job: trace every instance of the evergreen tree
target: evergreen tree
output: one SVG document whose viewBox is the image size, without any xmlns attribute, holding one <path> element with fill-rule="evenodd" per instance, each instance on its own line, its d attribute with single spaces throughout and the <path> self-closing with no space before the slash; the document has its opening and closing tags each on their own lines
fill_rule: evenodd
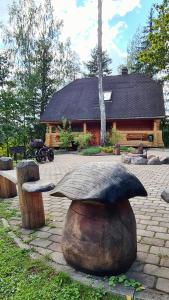
<svg viewBox="0 0 169 300">
<path fill-rule="evenodd" d="M 148 37 L 148 46 L 139 53 L 139 58 L 138 56 L 139 61 L 143 64 L 149 65 L 153 65 L 155 69 L 155 73 L 159 73 L 157 72 L 164 70 L 166 71 L 166 80 L 169 79 L 168 71 L 169 65 L 169 43 L 168 45 L 169 37 L 169 1 L 167 0 L 163 0 L 162 4 L 156 5 L 155 4 L 156 16 L 152 21 L 152 30 L 149 32 Z"/>
<path fill-rule="evenodd" d="M 128 54 L 127 59 L 127 66 L 130 73 L 136 73 L 145 74 L 151 77 L 152 77 L 155 71 L 153 65 L 151 64 L 144 63 L 139 60 L 139 56 L 141 52 L 149 47 L 148 35 L 152 32 L 152 28 L 153 12 L 154 12 L 153 7 L 152 7 L 150 11 L 147 23 L 143 28 L 138 28 L 129 45 L 127 50 Z"/>
<path fill-rule="evenodd" d="M 91 50 L 91 59 L 85 64 L 86 68 L 87 66 L 88 72 L 86 75 L 86 76 L 91 77 L 98 76 L 99 67 L 98 64 L 98 49 L 96 46 L 95 48 Z M 103 76 L 105 76 L 110 75 L 112 71 L 110 66 L 112 62 L 111 57 L 110 59 L 106 51 L 102 51 L 102 68 Z"/>
</svg>

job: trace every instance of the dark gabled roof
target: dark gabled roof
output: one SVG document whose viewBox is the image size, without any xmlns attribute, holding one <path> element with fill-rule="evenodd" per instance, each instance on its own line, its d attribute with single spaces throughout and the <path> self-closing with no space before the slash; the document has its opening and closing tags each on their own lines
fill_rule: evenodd
<svg viewBox="0 0 169 300">
<path fill-rule="evenodd" d="M 155 81 L 142 75 L 119 75 L 113 76 L 103 77 L 103 91 L 112 91 L 111 101 L 105 101 L 106 109 L 106 119 L 123 119 L 146 118 L 159 118 L 165 115 L 163 95 L 161 85 Z M 45 111 L 41 117 L 41 122 L 45 122 L 60 121 L 64 117 L 70 120 L 96 120 L 100 119 L 100 114 L 98 92 L 98 78 L 94 77 L 90 78 L 78 79 L 69 84 L 59 91 L 54 94 Z"/>
</svg>

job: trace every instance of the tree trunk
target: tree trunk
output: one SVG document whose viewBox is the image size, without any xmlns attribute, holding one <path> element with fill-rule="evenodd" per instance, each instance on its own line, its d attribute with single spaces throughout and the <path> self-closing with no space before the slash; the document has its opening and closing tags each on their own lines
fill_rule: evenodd
<svg viewBox="0 0 169 300">
<path fill-rule="evenodd" d="M 98 81 L 99 99 L 100 110 L 101 122 L 100 137 L 100 141 L 101 145 L 103 145 L 105 144 L 106 126 L 106 119 L 105 106 L 103 94 L 103 90 L 102 75 L 102 0 L 98 0 L 98 68 L 99 72 L 98 77 Z"/>
</svg>

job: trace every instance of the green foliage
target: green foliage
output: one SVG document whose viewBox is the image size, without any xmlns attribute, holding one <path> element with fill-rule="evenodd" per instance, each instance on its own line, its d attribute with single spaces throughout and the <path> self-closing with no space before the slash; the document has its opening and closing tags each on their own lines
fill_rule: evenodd
<svg viewBox="0 0 169 300">
<path fill-rule="evenodd" d="M 101 289 L 93 289 L 72 280 L 71 280 L 69 276 L 62 272 L 58 273 L 50 267 L 46 266 L 43 261 L 37 260 L 31 260 L 27 250 L 23 250 L 17 247 L 8 235 L 6 230 L 0 224 L 0 284 L 0 299 L 27 300 L 35 300 L 39 299 L 44 300 L 48 299 L 53 300 L 120 300 L 120 298 L 107 294 L 105 290 Z M 6 217 L 4 203 L 0 202 L 0 216 Z"/>
<path fill-rule="evenodd" d="M 120 151 L 125 152 L 131 152 L 131 153 L 135 151 L 135 148 L 131 147 L 124 146 L 120 146 Z"/>
<path fill-rule="evenodd" d="M 113 144 L 112 145 L 111 133 L 110 132 L 106 132 L 105 141 L 105 145 L 108 146 L 112 146 Z"/>
<path fill-rule="evenodd" d="M 90 141 L 92 137 L 92 134 L 90 133 L 79 133 L 81 134 L 76 135 L 78 134 L 74 135 L 74 138 L 73 139 L 75 144 L 77 144 L 79 150 L 83 149 L 87 147 L 88 147 Z"/>
<path fill-rule="evenodd" d="M 4 218 L 8 219 L 12 217 L 16 216 L 17 212 L 16 209 L 12 209 L 10 206 L 10 202 L 6 200 L 1 200 L 0 203 L 0 218 Z"/>
<path fill-rule="evenodd" d="M 97 76 L 98 74 L 98 50 L 96 46 L 95 48 L 91 50 L 91 59 L 84 65 L 86 66 L 88 70 L 88 74 L 84 74 L 89 77 Z M 102 71 L 104 76 L 109 75 L 110 75 L 112 71 L 110 67 L 112 61 L 109 57 L 106 51 L 103 51 L 102 54 Z"/>
<path fill-rule="evenodd" d="M 165 119 L 161 121 L 161 126 L 162 134 L 164 145 L 166 148 L 169 148 L 169 122 L 168 118 Z"/>
<path fill-rule="evenodd" d="M 9 144 L 26 146 L 31 137 L 40 138 L 44 139 L 44 126 L 39 124 L 39 120 L 40 114 L 44 112 L 47 104 L 54 91 L 61 87 L 74 78 L 75 74 L 79 71 L 79 59 L 76 54 L 71 48 L 71 43 L 68 39 L 64 44 L 60 38 L 62 27 L 62 21 L 57 20 L 53 13 L 53 8 L 50 0 L 46 0 L 42 3 L 32 0 L 21 0 L 19 1 L 13 1 L 9 8 L 9 22 L 1 27 L 3 34 L 3 41 L 6 50 L 0 50 L 0 83 L 1 87 L 0 94 L 0 123 L 1 145 L 3 141 L 3 148 L 7 148 L 7 155 L 9 152 Z M 15 61 L 15 68 L 13 68 L 13 61 Z"/>
<path fill-rule="evenodd" d="M 146 50 L 149 46 L 149 41 L 148 37 L 150 33 L 151 31 L 152 33 L 152 24 L 154 13 L 154 9 L 155 8 L 151 7 L 146 25 L 142 28 L 140 26 L 137 30 L 128 46 L 127 66 L 130 73 L 143 74 L 145 74 L 151 77 L 152 77 L 155 72 L 155 69 L 153 64 L 147 63 L 140 61 L 139 56 L 142 51 Z"/>
<path fill-rule="evenodd" d="M 113 154 L 113 149 L 115 149 L 111 146 L 107 146 L 109 147 L 101 147 L 101 151 L 109 154 Z"/>
<path fill-rule="evenodd" d="M 133 279 L 129 279 L 125 276 L 127 275 L 121 275 L 117 276 L 111 276 L 109 279 L 109 285 L 112 287 L 116 286 L 118 284 L 122 284 L 126 287 L 133 287 L 137 292 L 143 290 L 144 288 L 141 283 Z"/>
<path fill-rule="evenodd" d="M 59 135 L 60 147 L 64 149 L 68 149 L 72 146 L 73 138 L 73 134 L 71 128 L 71 123 L 65 119 L 63 117 L 62 121 L 62 125 L 60 126 L 58 126 L 59 131 Z"/>
<path fill-rule="evenodd" d="M 118 131 L 116 129 L 112 128 L 111 137 L 112 144 L 114 145 L 118 143 L 119 143 L 119 142 L 122 138 L 122 134 Z"/>
<path fill-rule="evenodd" d="M 168 0 L 163 0 L 162 4 L 159 4 L 154 6 L 157 16 L 153 18 L 152 23 L 152 30 L 149 32 L 148 37 L 148 47 L 140 52 L 139 57 L 138 56 L 139 61 L 145 64 L 154 65 L 156 69 L 156 73 L 163 70 L 167 69 L 169 64 L 169 49 L 168 45 L 169 37 L 169 4 Z M 165 79 L 169 79 L 169 75 L 167 74 Z"/>
<path fill-rule="evenodd" d="M 86 148 L 86 149 L 82 151 L 82 154 L 88 156 L 88 155 L 92 155 L 99 154 L 101 151 L 101 147 L 88 147 L 90 148 Z"/>
</svg>

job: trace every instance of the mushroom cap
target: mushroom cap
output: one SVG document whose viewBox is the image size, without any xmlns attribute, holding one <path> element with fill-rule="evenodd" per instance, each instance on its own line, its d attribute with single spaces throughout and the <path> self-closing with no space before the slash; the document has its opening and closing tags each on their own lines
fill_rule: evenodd
<svg viewBox="0 0 169 300">
<path fill-rule="evenodd" d="M 135 175 L 132 174 L 127 171 L 126 168 L 119 164 L 107 163 L 95 162 L 97 163 L 88 163 L 79 167 L 77 167 L 65 175 L 57 185 L 51 194 L 52 196 L 61 197 L 66 197 L 72 200 L 91 201 L 106 203 L 113 203 L 118 201 L 125 200 L 137 196 L 147 196 L 147 192 L 142 184 Z"/>
</svg>

